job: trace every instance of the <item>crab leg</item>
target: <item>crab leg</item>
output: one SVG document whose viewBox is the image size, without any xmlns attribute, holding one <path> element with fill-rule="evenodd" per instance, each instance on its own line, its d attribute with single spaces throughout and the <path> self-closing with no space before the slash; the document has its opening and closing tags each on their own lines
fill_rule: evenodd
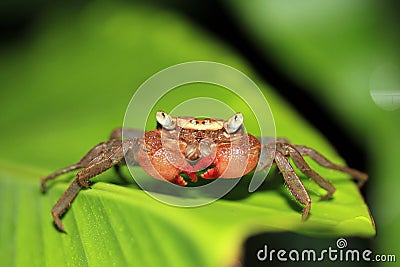
<svg viewBox="0 0 400 267">
<path fill-rule="evenodd" d="M 57 171 L 42 179 L 41 182 L 41 188 L 42 192 L 46 192 L 46 183 L 49 181 L 53 180 L 59 176 L 66 173 L 80 168 L 84 168 L 86 166 L 97 156 L 108 147 L 112 146 L 116 144 L 116 142 L 121 142 L 119 141 L 114 140 L 107 142 L 103 142 L 99 144 L 94 147 L 78 162 L 72 165 Z"/>
<path fill-rule="evenodd" d="M 259 161 L 259 165 L 257 170 L 260 171 L 270 168 L 274 163 L 275 153 L 276 148 L 275 143 L 268 143 L 264 145 L 262 150 L 260 152 Z"/>
<path fill-rule="evenodd" d="M 71 184 L 54 206 L 52 210 L 52 215 L 56 226 L 60 231 L 65 232 L 64 228 L 60 219 L 82 188 L 86 188 L 90 186 L 89 179 L 105 171 L 123 160 L 125 153 L 128 153 L 133 147 L 137 141 L 137 139 L 129 139 L 124 141 L 118 140 L 113 140 L 101 143 L 89 151 L 78 163 L 50 175 L 42 180 L 42 188 L 44 188 L 44 183 L 51 179 L 53 179 L 58 175 L 77 168 L 83 168 L 77 175 L 76 179 Z"/>
<path fill-rule="evenodd" d="M 124 134 L 125 139 L 130 139 L 134 138 L 138 139 L 143 136 L 144 132 L 144 131 L 132 128 L 124 128 L 120 127 L 115 129 L 114 129 L 110 135 L 110 140 L 116 139 L 118 140 L 122 140 Z M 126 184 L 128 184 L 129 180 L 122 174 L 121 170 L 121 166 L 123 165 L 127 165 L 132 166 L 137 164 L 137 158 L 136 158 L 138 146 L 135 146 L 133 150 L 130 152 L 134 152 L 125 154 L 125 159 L 123 160 L 118 164 L 114 165 L 114 169 L 119 178 Z"/>
<path fill-rule="evenodd" d="M 47 189 L 46 187 L 46 183 L 51 180 L 53 180 L 57 177 L 61 175 L 77 169 L 82 168 L 82 166 L 78 163 L 76 164 L 75 164 L 57 171 L 42 179 L 41 182 L 41 189 L 42 193 L 45 193 Z"/>
<path fill-rule="evenodd" d="M 324 167 L 341 171 L 347 173 L 357 180 L 357 184 L 359 188 L 360 187 L 368 180 L 368 176 L 367 174 L 354 169 L 348 167 L 335 164 L 330 161 L 314 149 L 304 146 L 295 145 L 294 147 L 299 151 L 301 155 L 305 155 L 310 157 L 316 162 L 320 165 Z"/>
<path fill-rule="evenodd" d="M 326 190 L 327 190 L 327 194 L 321 197 L 321 200 L 325 200 L 330 198 L 334 193 L 336 190 L 334 186 L 329 182 L 323 178 L 315 171 L 310 168 L 310 167 L 299 152 L 293 145 L 287 144 L 277 143 L 277 149 L 284 151 L 285 155 L 289 155 L 292 159 L 295 164 L 299 169 L 304 174 L 315 182 L 321 187 Z"/>
<path fill-rule="evenodd" d="M 110 135 L 110 140 L 115 139 L 121 140 L 124 134 L 125 139 L 139 138 L 143 136 L 144 135 L 144 131 L 138 129 L 130 128 L 120 128 L 122 127 L 114 129 Z"/>
<path fill-rule="evenodd" d="M 124 155 L 128 150 L 132 149 L 134 141 L 131 139 L 123 141 L 119 140 L 112 140 L 105 143 L 110 145 L 100 154 L 91 161 L 90 161 L 88 165 L 77 174 L 77 179 L 79 184 L 84 187 L 90 187 L 89 179 L 107 170 L 115 165 L 119 163 L 124 159 Z"/>
<path fill-rule="evenodd" d="M 291 193 L 295 198 L 298 202 L 305 206 L 302 215 L 303 220 L 307 219 L 311 206 L 311 199 L 308 193 L 300 179 L 290 164 L 288 160 L 280 151 L 276 151 L 275 156 L 275 162 L 277 165 L 284 178 L 285 183 L 288 187 Z"/>
<path fill-rule="evenodd" d="M 62 232 L 66 233 L 61 221 L 60 216 L 65 213 L 65 212 L 69 207 L 70 205 L 77 195 L 82 188 L 83 187 L 79 184 L 78 179 L 75 179 L 70 185 L 61 197 L 54 206 L 51 211 L 54 222 L 54 223 L 58 229 Z"/>
</svg>

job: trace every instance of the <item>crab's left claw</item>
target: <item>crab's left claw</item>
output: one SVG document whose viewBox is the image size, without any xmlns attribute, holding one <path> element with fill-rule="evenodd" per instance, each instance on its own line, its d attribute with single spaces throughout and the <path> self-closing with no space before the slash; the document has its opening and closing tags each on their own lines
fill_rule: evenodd
<svg viewBox="0 0 400 267">
<path fill-rule="evenodd" d="M 177 185 L 182 186 L 186 186 L 187 184 L 187 183 L 183 178 L 182 176 L 178 175 L 175 179 L 171 180 L 171 182 Z"/>
</svg>

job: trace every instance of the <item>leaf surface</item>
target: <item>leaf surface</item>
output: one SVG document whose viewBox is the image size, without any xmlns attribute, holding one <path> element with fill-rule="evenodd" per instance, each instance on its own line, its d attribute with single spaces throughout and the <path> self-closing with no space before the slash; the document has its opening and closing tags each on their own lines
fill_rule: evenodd
<svg viewBox="0 0 400 267">
<path fill-rule="evenodd" d="M 201 207 L 187 208 L 170 206 L 155 200 L 135 185 L 121 187 L 112 171 L 100 175 L 91 189 L 81 192 L 62 220 L 69 234 L 60 234 L 53 226 L 50 211 L 53 205 L 66 189 L 74 174 L 68 174 L 52 185 L 48 193 L 42 196 L 39 189 L 39 179 L 60 168 L 73 163 L 81 157 L 94 145 L 106 139 L 111 129 L 121 125 L 126 106 L 135 89 L 146 79 L 156 72 L 173 64 L 197 59 L 221 62 L 237 68 L 257 80 L 246 63 L 229 50 L 183 19 L 173 14 L 138 6 L 101 4 L 86 7 L 74 18 L 59 10 L 59 17 L 50 17 L 44 20 L 34 41 L 17 51 L 2 55 L 4 59 L 0 64 L 0 77 L 7 90 L 2 91 L 1 105 L 10 115 L 2 116 L 2 126 L 8 131 L 1 131 L 2 149 L 0 156 L 0 257 L 4 266 L 112 266 L 227 266 L 239 258 L 242 241 L 251 234 L 268 231 L 290 231 L 316 236 L 372 236 L 376 233 L 367 207 L 353 182 L 346 175 L 311 164 L 322 176 L 331 181 L 338 189 L 331 201 L 317 201 L 324 191 L 301 175 L 313 201 L 310 219 L 305 222 L 301 222 L 301 208 L 289 194 L 279 173 L 272 171 L 263 185 L 254 193 L 247 193 L 249 178 L 243 178 L 236 188 L 222 199 Z M 286 136 L 294 142 L 314 147 L 335 162 L 343 163 L 323 137 L 300 117 L 267 86 L 258 81 L 259 85 L 267 97 L 276 122 L 277 134 Z M 249 128 L 256 123 L 249 120 Z"/>
</svg>

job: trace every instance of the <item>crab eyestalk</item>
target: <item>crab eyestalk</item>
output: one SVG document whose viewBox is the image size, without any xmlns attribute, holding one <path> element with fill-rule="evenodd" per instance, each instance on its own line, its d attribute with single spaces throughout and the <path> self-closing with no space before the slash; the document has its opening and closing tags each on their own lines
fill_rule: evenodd
<svg viewBox="0 0 400 267">
<path fill-rule="evenodd" d="M 242 113 L 236 113 L 236 114 L 226 121 L 225 126 L 224 126 L 227 132 L 230 134 L 234 133 L 238 131 L 242 125 L 244 120 Z"/>
<path fill-rule="evenodd" d="M 167 130 L 171 130 L 175 128 L 176 121 L 173 117 L 166 113 L 162 111 L 158 111 L 156 114 L 156 119 L 159 124 L 165 129 Z"/>
</svg>

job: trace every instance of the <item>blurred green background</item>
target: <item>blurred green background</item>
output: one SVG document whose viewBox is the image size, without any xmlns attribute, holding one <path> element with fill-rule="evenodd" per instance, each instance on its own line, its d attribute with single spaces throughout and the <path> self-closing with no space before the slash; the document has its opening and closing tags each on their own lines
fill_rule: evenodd
<svg viewBox="0 0 400 267">
<path fill-rule="evenodd" d="M 371 176 L 362 192 L 376 222 L 377 234 L 374 238 L 348 240 L 359 247 L 367 247 L 376 253 L 400 255 L 399 240 L 400 207 L 399 202 L 400 176 L 397 168 L 400 148 L 400 52 L 400 32 L 396 11 L 399 7 L 396 1 L 349 0 L 331 1 L 302 0 L 189 2 L 177 1 L 64 1 L 56 2 L 44 1 L 1 1 L 1 20 L 0 74 L 1 142 L 0 156 L 4 167 L 16 177 L 22 177 L 27 172 L 38 178 L 82 156 L 92 145 L 104 140 L 112 128 L 121 126 L 126 107 L 134 90 L 153 74 L 169 66 L 186 61 L 203 60 L 217 61 L 239 69 L 261 84 L 266 93 L 270 93 L 277 110 L 282 106 L 282 113 L 274 114 L 279 135 L 289 136 L 292 141 L 310 144 L 324 143 L 319 135 L 305 128 L 304 133 L 286 132 L 282 129 L 304 130 L 302 116 L 329 141 L 349 166 L 363 170 Z M 276 236 L 266 234 L 253 237 L 246 242 L 243 251 L 231 253 L 244 255 L 246 266 L 266 265 L 254 261 L 254 252 L 264 244 L 284 240 L 288 243 L 323 248 L 336 241 L 283 234 Z M 0 227 L 0 244 L 12 239 L 6 233 L 19 224 L 14 222 Z M 18 196 L 27 198 L 23 190 L 15 195 L 3 189 L 1 198 L 18 202 Z M 12 203 L 1 203 L 0 216 L 18 207 Z M 32 210 L 33 215 L 49 220 L 48 211 Z M 11 258 L 14 265 L 26 265 L 16 260 L 21 250 L 12 255 L 3 255 Z M 63 190 L 40 201 L 53 203 Z M 46 264 L 69 265 L 67 260 L 63 263 L 51 262 L 51 255 L 46 255 Z M 54 242 L 63 242 L 64 247 L 70 245 L 65 239 L 54 238 Z M 61 258 L 75 257 L 67 252 L 59 252 Z M 18 232 L 19 236 L 29 235 L 29 228 Z M 389 267 L 391 263 L 368 263 Z M 182 244 L 182 250 L 190 255 L 191 251 Z M 290 103 L 291 107 L 280 101 L 280 97 Z M 322 152 L 332 153 L 330 149 L 322 147 Z M 150 248 L 142 254 L 163 248 Z M 33 263 L 44 262 L 39 259 L 32 259 Z M 118 258 L 118 254 L 105 256 Z M 29 221 L 28 213 L 23 219 Z M 83 228 L 95 232 L 91 227 Z"/>
</svg>

